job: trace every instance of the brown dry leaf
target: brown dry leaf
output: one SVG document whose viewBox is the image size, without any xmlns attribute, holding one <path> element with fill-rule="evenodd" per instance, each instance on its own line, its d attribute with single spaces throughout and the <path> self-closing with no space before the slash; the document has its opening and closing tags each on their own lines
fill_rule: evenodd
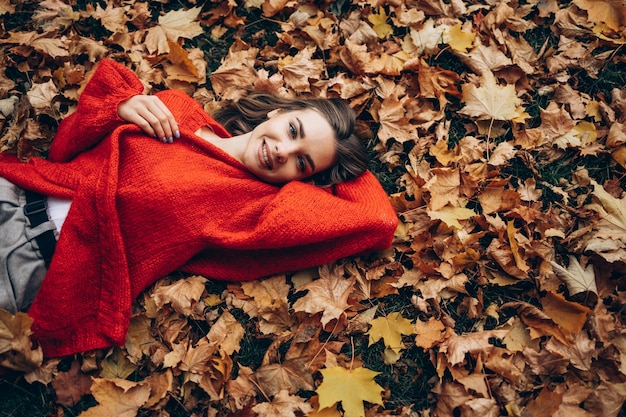
<svg viewBox="0 0 626 417">
<path fill-rule="evenodd" d="M 478 355 L 483 354 L 487 355 L 496 347 L 489 342 L 494 338 L 498 339 L 502 339 L 508 334 L 509 330 L 491 330 L 489 331 L 474 332 L 461 335 L 453 334 L 446 338 L 440 345 L 439 354 L 444 354 L 447 361 L 450 365 L 455 366 L 464 363 L 466 354 Z"/>
<path fill-rule="evenodd" d="M 167 36 L 167 38 L 175 42 L 180 38 L 191 39 L 195 38 L 203 33 L 203 29 L 197 19 L 201 9 L 199 6 L 185 10 L 173 10 L 158 18 L 159 25 L 164 31 Z"/>
<path fill-rule="evenodd" d="M 55 376 L 51 384 L 55 391 L 58 403 L 67 406 L 72 406 L 78 404 L 82 397 L 90 393 L 92 384 L 92 378 L 80 369 L 80 365 L 78 361 L 73 361 L 68 372 L 58 372 Z"/>
<path fill-rule="evenodd" d="M 566 345 L 571 342 L 571 338 L 569 334 L 564 333 L 560 326 L 554 322 L 551 318 L 538 308 L 530 304 L 522 302 L 510 302 L 502 305 L 501 307 L 503 310 L 508 308 L 515 309 L 523 322 L 527 326 L 530 333 L 531 340 L 537 339 L 544 336 L 553 336 Z"/>
<path fill-rule="evenodd" d="M 310 404 L 308 404 L 303 398 L 289 394 L 288 391 L 284 390 L 278 393 L 270 402 L 265 402 L 255 405 L 252 409 L 258 416 L 277 417 L 296 417 L 303 414 L 305 415 L 313 410 Z"/>
<path fill-rule="evenodd" d="M 416 345 L 424 349 L 430 349 L 444 340 L 450 333 L 448 328 L 441 321 L 431 317 L 426 323 L 418 319 L 414 324 L 416 333 L 415 342 Z"/>
<path fill-rule="evenodd" d="M 462 94 L 465 105 L 459 112 L 468 116 L 481 120 L 511 120 L 519 116 L 517 110 L 521 104 L 521 100 L 517 97 L 514 85 L 508 85 L 502 86 L 497 84 L 495 76 L 491 73 L 485 72 L 480 80 L 480 87 L 470 83 L 466 83 L 462 85 Z"/>
<path fill-rule="evenodd" d="M 545 297 L 540 298 L 544 313 L 557 323 L 565 330 L 573 334 L 579 334 L 587 320 L 587 316 L 593 312 L 590 309 L 580 304 L 568 301 L 561 294 L 548 292 Z"/>
<path fill-rule="evenodd" d="M 127 30 L 126 23 L 128 20 L 126 13 L 129 9 L 129 7 L 116 7 L 111 5 L 107 5 L 106 9 L 102 9 L 98 3 L 96 9 L 91 14 L 92 17 L 101 21 L 102 25 L 111 32 L 115 33 Z"/>
<path fill-rule="evenodd" d="M 314 389 L 314 383 L 310 368 L 307 370 L 307 364 L 303 361 L 299 359 L 287 360 L 279 364 L 273 364 L 263 365 L 257 369 L 254 375 L 255 380 L 262 389 L 264 394 L 270 396 L 276 395 L 281 391 L 288 391 L 289 394 L 295 394 L 300 390 L 305 390 L 309 391 Z"/>
<path fill-rule="evenodd" d="M 214 91 L 217 95 L 221 95 L 236 87 L 244 88 L 253 84 L 257 77 L 257 73 L 254 67 L 256 57 L 258 53 L 258 49 L 254 48 L 247 49 L 236 51 L 231 50 L 225 58 L 222 64 L 219 68 L 212 72 L 211 77 L 211 83 Z"/>
<path fill-rule="evenodd" d="M 432 176 L 424 186 L 425 189 L 429 190 L 431 198 L 429 205 L 429 209 L 432 211 L 438 211 L 448 204 L 451 204 L 452 207 L 456 207 L 460 197 L 460 177 L 458 169 L 454 168 L 436 168 L 431 170 Z"/>
<path fill-rule="evenodd" d="M 149 385 L 142 382 L 135 382 L 118 379 L 110 379 L 94 378 L 91 391 L 98 404 L 81 413 L 78 417 L 135 417 L 139 408 L 145 405 L 149 398 L 151 389 Z"/>
<path fill-rule="evenodd" d="M 212 325 L 207 336 L 208 339 L 211 344 L 218 344 L 221 350 L 230 355 L 240 350 L 240 343 L 245 334 L 245 331 L 243 327 L 229 311 L 224 311 L 217 321 Z"/>
<path fill-rule="evenodd" d="M 295 56 L 289 56 L 279 59 L 278 64 L 278 68 L 282 74 L 286 85 L 290 87 L 296 92 L 311 92 L 311 84 L 310 80 L 317 80 L 322 78 L 322 74 L 325 69 L 324 61 L 320 59 L 313 59 L 312 56 L 316 49 L 311 46 L 299 51 Z"/>
<path fill-rule="evenodd" d="M 157 308 L 161 309 L 165 304 L 170 304 L 174 310 L 186 316 L 190 316 L 194 313 L 194 309 L 201 297 L 205 289 L 206 278 L 199 276 L 194 276 L 177 281 L 170 285 L 160 287 L 156 289 L 152 295 Z"/>
<path fill-rule="evenodd" d="M 307 294 L 296 301 L 293 305 L 294 311 L 302 311 L 310 314 L 323 313 L 320 321 L 324 327 L 332 320 L 336 320 L 345 315 L 345 310 L 349 307 L 348 298 L 353 289 L 356 277 L 352 276 L 347 278 L 343 277 L 343 266 L 337 265 L 333 267 L 329 266 L 324 266 L 320 267 L 320 278 L 296 289 L 299 292 L 307 290 Z"/>
<path fill-rule="evenodd" d="M 256 315 L 260 318 L 259 325 L 261 332 L 265 334 L 278 334 L 284 331 L 290 330 L 295 324 L 295 319 L 290 312 L 290 306 L 287 297 L 291 288 L 287 282 L 285 276 L 281 275 L 265 279 L 247 282 L 241 284 L 243 290 L 245 294 L 253 298 L 256 309 Z"/>
<path fill-rule="evenodd" d="M 582 371 L 590 371 L 592 366 L 593 360 L 597 357 L 596 344 L 595 340 L 591 340 L 586 332 L 582 331 L 575 335 L 573 343 L 569 344 L 565 344 L 559 341 L 555 338 L 551 338 L 545 345 L 545 349 L 554 355 L 562 358 L 570 362 L 572 366 Z"/>
<path fill-rule="evenodd" d="M 399 142 L 404 142 L 417 139 L 417 130 L 409 121 L 406 114 L 406 110 L 404 106 L 407 100 L 401 99 L 394 95 L 390 95 L 384 99 L 381 103 L 376 116 L 380 126 L 378 133 L 379 140 L 385 145 L 389 139 L 394 139 Z"/>
<path fill-rule="evenodd" d="M 26 313 L 18 312 L 14 315 L 5 310 L 0 308 L 0 366 L 15 370 L 28 372 L 33 371 L 41 366 L 43 362 L 43 353 L 40 346 L 34 346 L 31 337 L 32 333 L 31 328 L 33 321 Z"/>
<path fill-rule="evenodd" d="M 109 352 L 109 353 L 101 363 L 101 370 L 100 377 L 107 379 L 113 379 L 117 378 L 121 379 L 125 379 L 134 372 L 137 372 L 137 366 L 132 363 L 126 356 L 122 349 L 116 347 Z"/>
<path fill-rule="evenodd" d="M 522 412 L 522 417 L 552 417 L 556 411 L 560 408 L 563 396 L 563 393 L 552 390 L 545 386 L 536 397 L 537 398 L 531 399 Z"/>
</svg>

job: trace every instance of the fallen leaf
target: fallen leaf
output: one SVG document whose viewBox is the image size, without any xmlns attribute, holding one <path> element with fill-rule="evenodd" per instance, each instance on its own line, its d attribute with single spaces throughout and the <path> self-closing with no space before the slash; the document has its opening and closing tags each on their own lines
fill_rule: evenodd
<svg viewBox="0 0 626 417">
<path fill-rule="evenodd" d="M 321 322 L 324 327 L 332 320 L 336 320 L 345 315 L 345 310 L 349 307 L 348 298 L 353 287 L 355 280 L 354 276 L 346 278 L 342 277 L 343 267 L 339 265 L 332 268 L 328 266 L 324 266 L 320 268 L 320 278 L 302 286 L 297 289 L 298 292 L 308 290 L 307 294 L 297 300 L 293 305 L 294 311 L 302 311 L 311 314 L 322 313 Z"/>
<path fill-rule="evenodd" d="M 277 417 L 295 417 L 303 414 L 306 415 L 313 409 L 303 398 L 290 394 L 286 391 L 280 391 L 271 401 L 258 404 L 251 408 L 258 416 Z"/>
<path fill-rule="evenodd" d="M 319 403 L 320 409 L 331 407 L 338 403 L 341 403 L 345 417 L 365 417 L 363 400 L 375 404 L 383 405 L 382 394 L 383 389 L 374 381 L 374 377 L 380 373 L 361 367 L 353 369 L 348 369 L 341 367 L 335 367 L 319 370 L 323 377 L 323 381 L 318 387 L 316 391 L 319 396 Z"/>
<path fill-rule="evenodd" d="M 480 80 L 480 86 L 470 83 L 462 84 L 462 94 L 465 105 L 459 112 L 468 116 L 473 117 L 479 120 L 511 120 L 519 116 L 516 110 L 522 101 L 517 97 L 514 85 L 508 85 L 502 86 L 497 84 L 495 77 L 490 73 L 485 72 Z"/>
<path fill-rule="evenodd" d="M 371 328 L 367 333 L 369 336 L 369 344 L 370 346 L 382 338 L 386 347 L 399 351 L 403 347 L 402 340 L 402 335 L 410 335 L 414 333 L 414 328 L 410 321 L 405 318 L 398 312 L 393 312 L 388 315 L 376 318 L 371 321 Z"/>
<path fill-rule="evenodd" d="M 151 387 L 147 384 L 118 379 L 112 379 L 94 378 L 91 391 L 98 404 L 82 412 L 78 417 L 135 417 L 139 409 L 149 400 Z"/>
<path fill-rule="evenodd" d="M 592 263 L 587 264 L 584 270 L 575 256 L 569 254 L 569 264 L 566 268 L 553 261 L 549 261 L 549 263 L 558 277 L 565 282 L 569 290 L 569 294 L 573 296 L 582 292 L 591 292 L 595 294 L 598 294 L 595 278 L 595 274 Z"/>
</svg>

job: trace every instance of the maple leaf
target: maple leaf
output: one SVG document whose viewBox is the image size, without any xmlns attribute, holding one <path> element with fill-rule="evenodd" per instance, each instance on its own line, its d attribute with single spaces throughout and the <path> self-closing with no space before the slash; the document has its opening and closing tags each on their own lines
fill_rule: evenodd
<svg viewBox="0 0 626 417">
<path fill-rule="evenodd" d="M 476 36 L 475 33 L 462 31 L 462 24 L 458 23 L 447 30 L 447 35 L 445 40 L 455 51 L 465 52 L 473 46 L 474 40 Z"/>
<path fill-rule="evenodd" d="M 176 311 L 186 316 L 192 315 L 195 306 L 200 299 L 205 289 L 206 278 L 199 276 L 194 276 L 180 280 L 170 285 L 157 288 L 152 295 L 153 298 L 158 308 L 162 308 L 166 304 L 171 304 Z"/>
<path fill-rule="evenodd" d="M 569 266 L 566 268 L 553 261 L 549 261 L 549 263 L 558 277 L 566 283 L 570 295 L 575 295 L 584 292 L 592 292 L 596 294 L 598 293 L 595 279 L 595 275 L 592 262 L 590 263 L 583 269 L 576 257 L 569 255 Z"/>
<path fill-rule="evenodd" d="M 257 415 L 271 417 L 295 417 L 301 415 L 300 413 L 304 413 L 306 415 L 313 410 L 310 404 L 308 404 L 303 398 L 289 394 L 288 391 L 284 390 L 278 393 L 272 400 L 271 402 L 260 403 L 251 408 Z"/>
<path fill-rule="evenodd" d="M 350 305 L 347 301 L 352 290 L 355 280 L 354 276 L 347 278 L 342 277 L 343 267 L 339 265 L 335 266 L 332 270 L 328 265 L 320 267 L 320 278 L 297 288 L 298 292 L 308 290 L 308 293 L 293 304 L 294 311 L 301 311 L 313 314 L 321 312 L 322 316 L 320 320 L 324 327 L 330 321 L 334 319 L 338 319 L 345 314 L 345 311 Z"/>
<path fill-rule="evenodd" d="M 137 366 L 130 362 L 121 349 L 117 347 L 110 352 L 102 362 L 101 365 L 102 370 L 100 376 L 104 378 L 111 379 L 117 378 L 124 379 L 137 370 Z"/>
<path fill-rule="evenodd" d="M 445 31 L 450 27 L 443 25 L 435 26 L 435 21 L 432 19 L 428 19 L 423 25 L 420 30 L 411 29 L 408 38 L 415 48 L 415 51 L 410 51 L 416 55 L 419 56 L 426 52 L 426 53 L 436 51 L 439 45 L 439 44 L 443 42 L 443 38 Z"/>
<path fill-rule="evenodd" d="M 416 320 L 414 332 L 416 333 L 415 341 L 416 345 L 424 349 L 430 349 L 440 342 L 444 340 L 447 335 L 445 331 L 446 327 L 441 321 L 431 317 L 426 323 L 420 320 Z"/>
<path fill-rule="evenodd" d="M 454 366 L 464 362 L 468 352 L 475 355 L 492 351 L 496 347 L 489 342 L 493 338 L 502 339 L 508 334 L 509 330 L 490 330 L 488 331 L 478 331 L 461 335 L 452 334 L 441 343 L 439 353 L 445 355 L 447 361 Z"/>
<path fill-rule="evenodd" d="M 5 310 L 0 307 L 0 365 L 10 369 L 22 371 L 32 371 L 41 366 L 43 359 L 43 353 L 40 346 L 34 347 L 30 337 L 32 334 L 31 328 L 33 321 L 26 313 L 18 312 L 14 315 Z"/>
<path fill-rule="evenodd" d="M 379 38 L 383 39 L 389 35 L 393 34 L 393 30 L 392 26 L 387 23 L 388 17 L 383 7 L 379 7 L 378 14 L 373 13 L 368 16 L 368 19 L 373 26 L 373 29 L 376 33 Z"/>
<path fill-rule="evenodd" d="M 280 58 L 278 62 L 278 67 L 283 75 L 284 80 L 287 85 L 297 92 L 311 92 L 311 86 L 310 79 L 320 79 L 325 67 L 323 61 L 319 59 L 311 59 L 316 48 L 308 47 L 300 51 L 294 56 L 288 56 L 284 58 Z"/>
<path fill-rule="evenodd" d="M 380 124 L 378 132 L 378 137 L 384 145 L 389 139 L 393 138 L 399 142 L 417 139 L 417 129 L 409 121 L 406 115 L 406 110 L 404 106 L 406 99 L 401 100 L 394 94 L 384 98 L 376 115 Z"/>
<path fill-rule="evenodd" d="M 100 4 L 97 4 L 96 10 L 91 13 L 94 18 L 100 20 L 103 26 L 108 30 L 114 33 L 116 32 L 125 30 L 127 21 L 126 12 L 129 8 L 128 6 L 124 7 L 116 7 L 108 4 L 105 10 L 101 8 Z"/>
<path fill-rule="evenodd" d="M 371 321 L 371 327 L 367 333 L 369 336 L 369 346 L 375 343 L 382 338 L 384 342 L 386 349 L 392 352 L 385 352 L 385 363 L 389 365 L 395 363 L 399 358 L 399 354 L 404 346 L 402 342 L 402 335 L 410 335 L 415 333 L 414 327 L 409 320 L 405 318 L 398 312 L 393 312 L 388 315 L 376 318 Z"/>
<path fill-rule="evenodd" d="M 463 227 L 459 221 L 460 220 L 466 220 L 472 218 L 478 214 L 474 210 L 463 207 L 454 207 L 447 205 L 438 210 L 430 210 L 427 212 L 431 219 L 437 219 L 443 221 L 447 225 L 454 228 L 458 229 L 462 229 Z"/>
<path fill-rule="evenodd" d="M 243 327 L 229 311 L 224 311 L 217 321 L 211 327 L 207 336 L 208 340 L 213 344 L 219 344 L 221 350 L 223 350 L 226 354 L 231 355 L 236 351 L 240 351 L 240 343 L 245 333 L 245 331 Z"/>
<path fill-rule="evenodd" d="M 489 72 L 485 72 L 481 77 L 479 87 L 472 83 L 466 83 L 462 85 L 462 94 L 465 105 L 459 112 L 468 116 L 476 118 L 479 120 L 512 120 L 518 116 L 517 108 L 521 104 L 521 100 L 517 97 L 514 85 L 508 85 L 502 86 L 497 84 L 495 76 Z"/>
<path fill-rule="evenodd" d="M 112 416 L 121 417 L 135 417 L 139 408 L 143 406 L 149 399 L 151 389 L 149 385 L 141 382 L 135 382 L 119 379 L 112 379 L 94 378 L 91 392 L 98 404 L 81 413 L 78 417 L 108 417 Z"/>
<path fill-rule="evenodd" d="M 269 364 L 260 366 L 254 374 L 256 380 L 263 389 L 264 395 L 272 396 L 284 390 L 288 391 L 291 394 L 295 394 L 301 390 L 313 390 L 314 386 L 312 376 L 305 363 L 301 360 L 297 359 L 287 360 L 279 364 Z"/>
<path fill-rule="evenodd" d="M 429 203 L 429 209 L 432 211 L 437 211 L 441 209 L 449 203 L 454 207 L 456 206 L 460 196 L 460 176 L 457 168 L 436 168 L 431 171 L 433 175 L 432 178 L 422 187 L 430 191 L 431 199 Z"/>
<path fill-rule="evenodd" d="M 167 36 L 167 38 L 175 42 L 180 38 L 192 39 L 202 34 L 203 33 L 203 29 L 199 22 L 196 20 L 201 10 L 201 7 L 196 7 L 185 10 L 182 9 L 171 11 L 158 18 L 159 25 L 164 31 Z"/>
<path fill-rule="evenodd" d="M 89 395 L 92 384 L 92 379 L 80 369 L 80 365 L 78 361 L 74 360 L 71 364 L 69 371 L 57 373 L 52 383 L 57 399 L 58 403 L 67 406 L 71 406 L 78 404 L 83 395 Z"/>
<path fill-rule="evenodd" d="M 348 369 L 339 367 L 326 368 L 319 371 L 323 376 L 323 381 L 318 387 L 316 391 L 319 397 L 319 403 L 320 409 L 331 407 L 340 402 L 344 410 L 344 417 L 365 417 L 363 400 L 375 404 L 383 405 L 382 394 L 383 389 L 374 381 L 374 377 L 380 373 L 361 367 L 353 369 Z"/>
</svg>

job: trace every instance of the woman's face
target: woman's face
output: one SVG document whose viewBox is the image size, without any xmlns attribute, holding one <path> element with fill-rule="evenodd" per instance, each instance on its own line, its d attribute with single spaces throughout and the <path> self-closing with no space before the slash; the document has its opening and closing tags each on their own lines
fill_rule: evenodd
<svg viewBox="0 0 626 417">
<path fill-rule="evenodd" d="M 273 111 L 268 114 L 268 120 L 257 126 L 250 134 L 241 162 L 256 176 L 262 180 L 271 183 L 283 183 L 293 180 L 304 179 L 329 168 L 336 162 L 336 152 L 335 133 L 327 120 L 315 110 Z"/>
</svg>

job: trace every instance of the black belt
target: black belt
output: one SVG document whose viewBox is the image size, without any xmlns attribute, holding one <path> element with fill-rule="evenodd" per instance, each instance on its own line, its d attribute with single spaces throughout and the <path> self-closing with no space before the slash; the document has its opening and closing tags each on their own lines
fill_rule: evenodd
<svg viewBox="0 0 626 417">
<path fill-rule="evenodd" d="M 24 207 L 24 213 L 29 220 L 32 228 L 33 228 L 49 220 L 47 209 L 47 198 L 43 195 L 29 190 L 25 190 L 27 204 Z M 47 268 L 48 267 L 54 253 L 56 245 L 56 239 L 53 230 L 48 230 L 43 233 L 35 237 L 44 260 Z"/>
</svg>

